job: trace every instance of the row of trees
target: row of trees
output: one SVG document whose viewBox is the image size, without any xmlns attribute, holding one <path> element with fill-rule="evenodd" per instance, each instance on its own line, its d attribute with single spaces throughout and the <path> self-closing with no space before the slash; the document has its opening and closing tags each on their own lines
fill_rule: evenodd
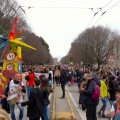
<svg viewBox="0 0 120 120">
<path fill-rule="evenodd" d="M 108 27 L 100 26 L 94 26 L 92 27 L 87 29 L 79 34 L 79 36 L 71 43 L 71 47 L 67 55 L 65 56 L 61 59 L 61 63 L 63 63 L 68 64 L 70 55 L 71 53 L 73 56 L 73 62 L 79 64 L 80 64 L 81 61 L 83 61 L 83 63 L 88 65 L 88 64 L 92 65 L 96 63 L 98 64 L 98 66 L 99 68 L 101 64 L 105 64 L 107 63 L 108 55 L 111 54 L 117 54 L 119 51 L 119 49 L 116 49 L 118 51 L 113 51 L 115 50 L 116 46 L 116 41 L 120 40 L 119 37 L 119 35 L 117 31 L 113 30 Z"/>
<path fill-rule="evenodd" d="M 38 36 L 34 33 L 32 31 L 31 26 L 28 25 L 26 20 L 26 16 L 23 9 L 19 6 L 16 0 L 0 0 L 0 24 L 8 33 L 10 29 L 13 21 L 16 16 L 18 16 L 17 29 L 17 31 L 24 29 L 25 31 L 22 35 L 23 41 L 32 46 L 36 48 L 38 50 L 34 51 L 30 49 L 24 48 L 23 49 L 22 53 L 23 55 L 23 62 L 28 63 L 28 62 L 34 64 L 51 64 L 53 63 L 53 59 L 50 53 L 49 46 L 43 38 Z M 0 50 L 0 54 L 2 51 L 3 50 Z M 2 34 L 1 32 L 0 30 L 0 34 Z"/>
</svg>

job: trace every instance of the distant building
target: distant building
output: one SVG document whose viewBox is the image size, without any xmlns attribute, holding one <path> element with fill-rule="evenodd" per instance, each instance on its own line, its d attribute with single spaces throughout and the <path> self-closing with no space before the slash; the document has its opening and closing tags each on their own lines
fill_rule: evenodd
<svg viewBox="0 0 120 120">
<path fill-rule="evenodd" d="M 58 58 L 53 58 L 54 62 L 54 64 L 55 66 L 58 62 Z"/>
</svg>

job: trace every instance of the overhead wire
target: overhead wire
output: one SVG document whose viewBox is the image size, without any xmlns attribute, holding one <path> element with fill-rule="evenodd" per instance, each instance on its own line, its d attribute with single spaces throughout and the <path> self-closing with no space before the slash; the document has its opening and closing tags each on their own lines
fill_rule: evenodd
<svg viewBox="0 0 120 120">
<path fill-rule="evenodd" d="M 102 14 L 97 20 L 94 25 L 98 24 L 97 23 L 106 12 L 107 12 L 118 4 L 120 3 L 120 1 L 119 1 L 107 10 L 103 12 L 102 13 Z"/>
<path fill-rule="evenodd" d="M 27 18 L 29 23 L 30 23 L 30 25 L 37 36 L 37 33 L 33 26 L 26 13 L 24 9 L 20 6 L 19 6 Z"/>
<path fill-rule="evenodd" d="M 99 9 L 103 7 L 82 7 L 84 8 L 80 7 L 48 7 L 34 6 L 19 6 L 22 7 L 27 7 L 28 9 L 35 8 L 48 9 L 57 9 L 55 8 L 62 9 L 66 8 L 69 9 Z M 107 6 L 104 8 L 113 7 L 111 6 Z M 120 6 L 120 5 L 116 5 L 116 7 L 119 6 Z"/>
<path fill-rule="evenodd" d="M 86 27 L 87 30 L 87 28 L 93 20 L 97 14 L 109 4 L 114 0 L 109 1 L 104 7 L 98 8 L 99 9 L 100 9 L 98 12 L 94 13 L 94 15 Z M 92 8 L 91 9 L 92 11 Z"/>
<path fill-rule="evenodd" d="M 29 19 L 25 11 L 22 7 L 27 7 L 28 9 L 35 8 L 64 8 L 77 9 L 91 9 L 93 11 L 95 9 L 99 9 L 99 11 L 95 12 L 93 17 L 92 18 L 89 22 L 87 26 L 85 27 L 87 28 L 93 20 L 97 14 L 105 8 L 110 7 L 107 11 L 102 12 L 102 14 L 98 20 L 97 20 L 95 24 L 96 24 L 103 15 L 112 8 L 116 6 L 117 6 L 117 5 L 120 1 L 114 5 L 112 6 L 106 6 L 108 5 L 114 0 L 112 0 L 110 1 L 103 7 L 99 7 L 93 8 L 95 7 L 87 8 L 82 7 L 84 8 L 78 7 L 46 7 L 32 6 L 19 6 L 23 12 L 26 16 L 31 26 L 35 33 L 37 33 L 34 28 Z"/>
<path fill-rule="evenodd" d="M 86 42 L 85 40 L 86 44 L 86 66 L 88 63 L 88 34 L 87 29 L 90 24 L 97 14 L 104 8 L 114 0 L 111 0 L 111 1 L 107 3 L 104 7 L 99 8 L 100 10 L 95 13 L 94 14 L 94 15 L 86 27 L 86 32 L 85 30 L 86 38 Z M 92 9 L 91 8 L 91 10 L 92 10 Z"/>
<path fill-rule="evenodd" d="M 19 0 L 18 1 L 19 6 L 18 4 L 19 7 L 25 15 L 28 21 L 29 22 L 32 29 L 35 33 L 37 36 L 37 33 L 29 19 L 25 11 L 21 6 Z"/>
</svg>

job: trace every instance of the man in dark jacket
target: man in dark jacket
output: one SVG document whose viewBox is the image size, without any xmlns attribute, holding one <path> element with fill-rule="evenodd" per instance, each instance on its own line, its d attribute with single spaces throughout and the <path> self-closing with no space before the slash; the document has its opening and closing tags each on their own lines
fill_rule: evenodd
<svg viewBox="0 0 120 120">
<path fill-rule="evenodd" d="M 39 87 L 40 83 L 39 79 L 35 79 L 34 82 L 34 87 L 31 91 L 29 98 L 29 100 L 25 102 L 22 102 L 21 105 L 24 106 L 28 105 L 27 111 L 27 115 L 29 118 L 29 120 L 39 120 L 41 116 L 42 118 L 43 116 L 43 100 L 42 95 L 43 97 L 42 92 L 42 91 Z"/>
<path fill-rule="evenodd" d="M 2 101 L 1 99 L 2 103 L 2 108 L 8 113 L 10 113 L 10 110 L 9 105 L 7 101 L 8 94 L 9 90 L 9 84 L 12 79 L 11 78 L 7 78 L 6 81 L 7 82 L 4 86 L 4 91 L 2 97 Z"/>
<path fill-rule="evenodd" d="M 60 81 L 63 94 L 62 97 L 59 98 L 65 98 L 65 90 L 66 78 L 67 72 L 63 67 L 60 74 Z"/>
<path fill-rule="evenodd" d="M 78 68 L 80 69 L 76 72 L 77 82 L 78 84 L 80 81 L 80 80 L 83 76 L 84 75 L 83 68 Z"/>
<path fill-rule="evenodd" d="M 81 85 L 80 90 L 82 93 L 83 91 L 84 96 L 83 100 L 86 105 L 86 116 L 87 120 L 97 120 L 96 113 L 96 109 L 99 102 L 99 97 L 97 100 L 93 100 L 91 96 L 93 93 L 95 85 L 95 83 L 100 86 L 100 82 L 98 78 L 93 78 L 91 74 L 87 74 L 85 79 L 87 84 L 86 89 L 84 89 Z"/>
</svg>

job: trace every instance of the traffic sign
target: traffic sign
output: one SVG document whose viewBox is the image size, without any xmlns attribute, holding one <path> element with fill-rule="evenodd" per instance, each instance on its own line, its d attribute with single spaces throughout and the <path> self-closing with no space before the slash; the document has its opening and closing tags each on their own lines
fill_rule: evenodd
<svg viewBox="0 0 120 120">
<path fill-rule="evenodd" d="M 114 57 L 111 53 L 108 57 L 108 61 L 113 62 L 114 61 Z"/>
</svg>

